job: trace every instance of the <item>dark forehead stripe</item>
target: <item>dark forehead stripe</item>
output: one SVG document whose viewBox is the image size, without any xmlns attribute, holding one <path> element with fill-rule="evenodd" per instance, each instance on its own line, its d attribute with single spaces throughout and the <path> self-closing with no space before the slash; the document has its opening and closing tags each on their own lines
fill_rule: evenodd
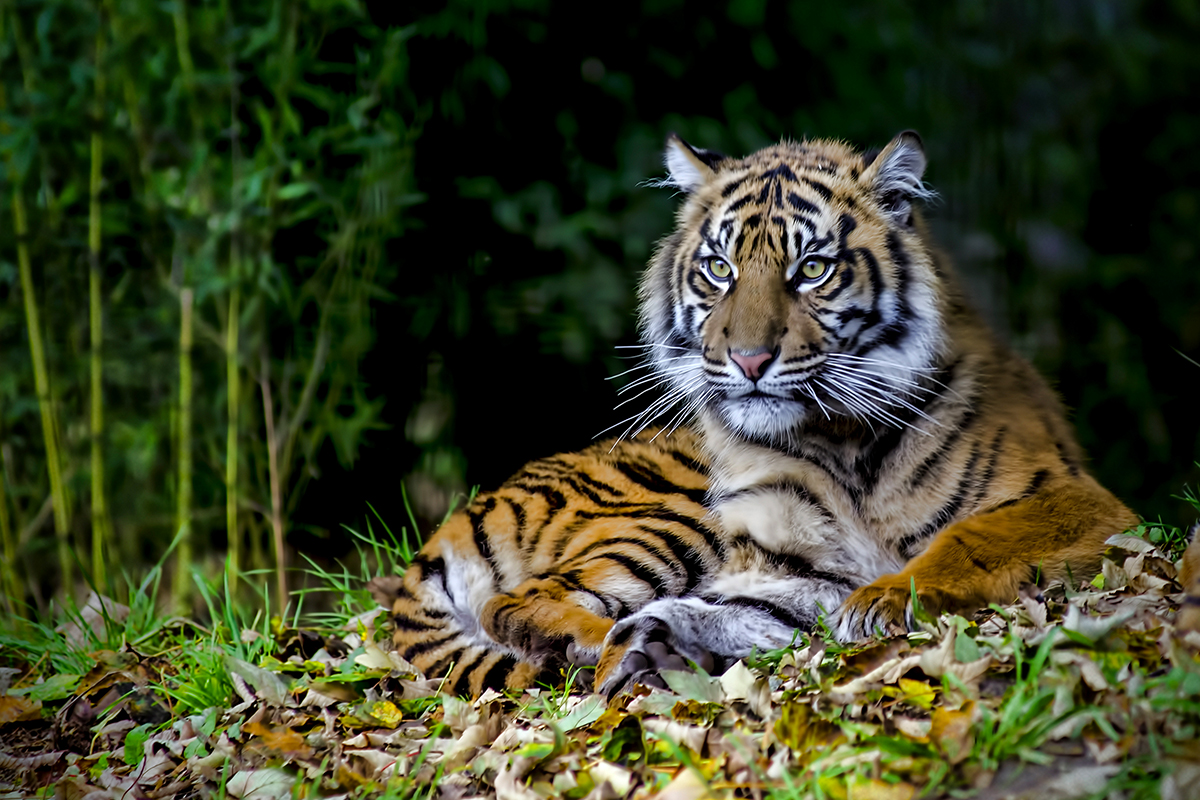
<svg viewBox="0 0 1200 800">
<path fill-rule="evenodd" d="M 788 204 L 795 210 L 799 212 L 814 215 L 818 214 L 820 209 L 813 203 L 803 198 L 794 192 L 789 192 L 787 196 Z"/>
<path fill-rule="evenodd" d="M 819 181 L 807 177 L 803 179 L 805 183 L 818 193 L 825 202 L 831 201 L 833 197 L 833 191 L 825 184 Z"/>
</svg>

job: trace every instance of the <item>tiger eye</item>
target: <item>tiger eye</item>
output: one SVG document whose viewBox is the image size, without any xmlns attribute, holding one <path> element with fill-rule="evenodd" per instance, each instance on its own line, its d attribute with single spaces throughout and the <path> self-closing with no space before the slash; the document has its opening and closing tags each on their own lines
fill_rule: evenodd
<svg viewBox="0 0 1200 800">
<path fill-rule="evenodd" d="M 732 268 L 727 262 L 721 259 L 712 259 L 707 262 L 708 270 L 713 277 L 719 279 L 727 279 L 732 273 Z"/>
<path fill-rule="evenodd" d="M 811 259 L 804 262 L 801 267 L 801 271 L 804 277 L 811 280 L 819 279 L 824 276 L 831 266 L 823 260 L 815 259 Z"/>
</svg>

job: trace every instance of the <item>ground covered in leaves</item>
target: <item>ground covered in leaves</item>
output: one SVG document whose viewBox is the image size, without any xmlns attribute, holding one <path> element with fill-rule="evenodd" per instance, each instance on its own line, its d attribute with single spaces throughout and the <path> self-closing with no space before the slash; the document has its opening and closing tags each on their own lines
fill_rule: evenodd
<svg viewBox="0 0 1200 800">
<path fill-rule="evenodd" d="M 129 608 L 93 596 L 72 621 L 49 631 L 65 645 L 24 649 L 15 634 L 5 634 L 0 654 L 0 797 L 120 798 L 211 797 L 245 798 L 362 797 L 529 800 L 544 798 L 865 798 L 891 800 L 925 797 L 1024 798 L 1200 798 L 1200 636 L 1177 636 L 1172 623 L 1179 598 L 1175 563 L 1142 537 L 1114 536 L 1102 576 L 1079 591 L 1024 592 L 1018 603 L 965 618 L 921 619 L 917 632 L 849 649 L 817 636 L 737 664 L 721 677 L 682 672 L 664 674 L 669 690 L 642 689 L 613 698 L 570 691 L 570 685 L 468 701 L 440 694 L 438 681 L 425 679 L 387 649 L 386 631 L 375 629 L 376 608 L 337 632 L 288 629 L 277 623 L 251 630 L 226 619 L 204 629 L 179 619 L 160 626 L 155 637 L 112 636 L 114 625 L 131 625 Z"/>
</svg>

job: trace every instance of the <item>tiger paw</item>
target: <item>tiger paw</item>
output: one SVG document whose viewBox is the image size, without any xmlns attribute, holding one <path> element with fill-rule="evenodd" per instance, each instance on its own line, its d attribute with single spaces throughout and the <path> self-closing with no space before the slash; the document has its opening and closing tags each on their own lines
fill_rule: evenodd
<svg viewBox="0 0 1200 800">
<path fill-rule="evenodd" d="M 541 596 L 534 590 L 521 594 L 507 594 L 494 597 L 485 604 L 481 617 L 485 631 L 496 641 L 518 650 L 525 661 L 547 668 L 594 665 L 600 656 L 601 648 L 612 621 L 598 616 L 570 602 L 564 602 L 558 598 Z"/>
<path fill-rule="evenodd" d="M 706 671 L 711 671 L 716 663 L 713 655 L 706 649 L 694 643 L 687 647 L 681 647 L 665 621 L 652 617 L 635 615 L 616 624 L 607 639 L 596 670 L 596 686 L 598 691 L 611 697 L 620 691 L 638 684 L 658 688 L 667 688 L 659 673 L 670 670 L 690 670 L 689 661 Z"/>
<path fill-rule="evenodd" d="M 912 599 L 912 584 L 908 575 L 895 574 L 882 576 L 875 581 L 852 592 L 829 620 L 829 626 L 838 642 L 851 642 L 869 638 L 878 632 L 888 635 L 901 634 L 915 627 Z M 958 605 L 948 593 L 940 589 L 917 589 L 917 600 L 923 609 L 934 614 Z"/>
</svg>

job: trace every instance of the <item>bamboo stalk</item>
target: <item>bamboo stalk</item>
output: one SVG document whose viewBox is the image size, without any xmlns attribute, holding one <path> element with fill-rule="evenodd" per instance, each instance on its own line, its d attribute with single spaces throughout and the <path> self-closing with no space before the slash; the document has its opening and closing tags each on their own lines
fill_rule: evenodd
<svg viewBox="0 0 1200 800">
<path fill-rule="evenodd" d="M 191 530 L 192 512 L 192 447 L 191 438 L 192 416 L 192 368 L 191 355 L 193 335 L 192 315 L 193 305 L 193 291 L 189 286 L 180 290 L 180 330 L 178 418 L 178 477 L 176 522 L 179 538 L 176 557 L 177 567 L 174 574 L 173 593 L 176 605 L 181 607 L 189 593 L 188 571 L 192 563 L 193 551 Z"/>
<path fill-rule="evenodd" d="M 185 608 L 190 594 L 190 583 L 187 575 L 194 558 L 192 527 L 192 370 L 191 353 L 193 341 L 193 290 L 188 281 L 186 253 L 181 260 L 182 270 L 179 276 L 181 313 L 180 350 L 180 392 L 178 408 L 178 466 L 177 519 L 180 539 L 177 552 L 177 567 L 174 578 L 173 593 L 177 607 Z M 189 30 L 185 0 L 175 0 L 173 12 L 176 51 L 189 113 L 191 118 L 193 147 L 199 149 L 203 128 L 203 123 L 196 103 L 194 69 L 189 47 Z M 206 213 L 210 208 L 211 195 L 206 172 L 202 172 L 201 179 L 195 190 L 201 207 Z M 184 246 L 177 239 L 177 247 Z M 237 572 L 232 577 L 236 582 Z"/>
<path fill-rule="evenodd" d="M 175 0 L 173 12 L 173 17 L 177 55 L 183 79 L 183 87 L 188 99 L 187 103 L 193 126 L 193 135 L 198 137 L 203 129 L 203 125 L 196 105 L 195 98 L 194 66 L 189 47 L 189 39 L 190 35 L 185 0 Z"/>
<path fill-rule="evenodd" d="M 229 316 L 227 322 L 226 347 L 227 387 L 227 406 L 226 497 L 226 520 L 228 535 L 228 549 L 229 567 L 233 574 L 239 574 L 240 564 L 240 538 L 238 526 L 239 478 L 238 474 L 239 444 L 239 412 L 241 399 L 240 382 L 240 371 L 238 362 L 239 342 L 240 288 L 237 284 L 237 264 L 236 243 L 231 243 L 231 269 L 234 279 L 229 298 Z"/>
<path fill-rule="evenodd" d="M 279 450 L 270 383 L 269 357 L 265 345 L 261 351 L 262 363 L 259 377 L 263 401 L 264 417 L 267 431 L 268 464 L 271 499 L 271 519 L 276 570 L 276 584 L 278 611 L 282 616 L 287 605 L 286 564 L 286 552 L 284 548 L 283 526 L 282 491 L 279 458 Z"/>
<path fill-rule="evenodd" d="M 14 227 L 17 238 L 18 263 L 37 395 L 42 424 L 53 507 L 61 575 L 64 589 L 69 591 L 74 579 L 69 526 L 69 515 L 62 478 L 58 431 L 51 396 L 47 366 L 41 334 L 40 314 L 34 293 L 31 262 L 28 244 L 28 229 L 24 201 L 19 185 L 14 185 L 12 195 Z"/>
<path fill-rule="evenodd" d="M 100 260 L 101 234 L 101 202 L 103 146 L 100 125 L 104 110 L 105 80 L 104 62 L 105 48 L 104 25 L 97 28 L 95 49 L 96 63 L 94 90 L 95 112 L 94 127 L 91 138 L 91 165 L 89 203 L 89 225 L 88 242 L 89 264 L 90 377 L 91 403 L 90 413 L 91 441 L 92 577 L 98 584 L 105 581 L 105 554 L 112 548 L 112 532 L 105 488 L 105 474 L 103 454 L 104 418 L 103 409 L 102 352 L 103 330 Z"/>
<path fill-rule="evenodd" d="M 49 376 L 41 334 L 40 315 L 34 292 L 30 254 L 28 245 L 29 233 L 21 181 L 15 178 L 12 182 L 12 209 L 17 248 L 18 264 L 34 373 L 35 386 L 40 412 L 54 515 L 58 557 L 63 588 L 69 591 L 74 579 L 69 527 L 70 514 L 66 491 L 62 476 L 57 420 L 50 390 Z M 11 16 L 26 93 L 30 92 L 33 84 L 32 67 L 18 17 L 14 12 Z M 0 111 L 7 110 L 4 86 L 0 83 Z M 8 126 L 0 122 L 0 132 L 8 132 Z M 8 159 L 10 168 L 13 162 L 10 154 Z"/>
<path fill-rule="evenodd" d="M 239 479 L 239 416 L 241 397 L 239 354 L 240 322 L 240 210 L 240 129 L 237 112 L 240 100 L 239 87 L 233 53 L 231 48 L 228 53 L 228 69 L 231 79 L 230 101 L 231 203 L 236 221 L 230 233 L 229 267 L 231 279 L 225 348 L 227 375 L 226 512 L 229 557 L 234 575 L 238 572 L 241 540 L 238 527 Z M 222 12 L 228 24 L 233 25 L 227 2 L 222 2 Z"/>
<path fill-rule="evenodd" d="M 0 464 L 0 551 L 3 555 L 3 586 L 5 601 L 4 607 L 10 619 L 15 620 L 18 616 L 21 597 L 21 582 L 18 575 L 19 570 L 16 552 L 16 541 L 9 512 L 5 475 L 5 471 Z"/>
</svg>

